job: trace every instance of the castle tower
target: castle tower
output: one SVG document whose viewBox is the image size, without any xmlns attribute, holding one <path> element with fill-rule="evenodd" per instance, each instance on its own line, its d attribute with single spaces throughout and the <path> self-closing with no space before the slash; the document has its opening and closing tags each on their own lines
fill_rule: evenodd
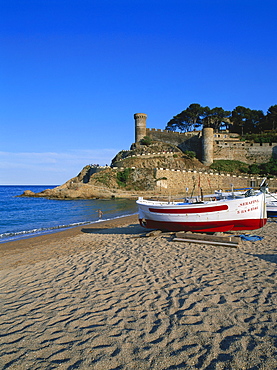
<svg viewBox="0 0 277 370">
<path fill-rule="evenodd" d="M 147 115 L 143 113 L 136 113 L 135 115 L 134 113 L 135 125 L 135 142 L 137 143 L 146 136 L 146 123 Z"/>
<path fill-rule="evenodd" d="M 213 140 L 214 142 L 213 128 L 209 127 L 204 127 L 202 133 L 202 162 L 203 164 L 208 166 L 212 164 L 213 162 Z"/>
</svg>

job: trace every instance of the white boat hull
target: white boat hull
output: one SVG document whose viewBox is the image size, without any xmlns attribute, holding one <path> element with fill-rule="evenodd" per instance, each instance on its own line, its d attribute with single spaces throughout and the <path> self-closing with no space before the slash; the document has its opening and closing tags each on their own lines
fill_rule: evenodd
<svg viewBox="0 0 277 370">
<path fill-rule="evenodd" d="M 271 193 L 267 191 L 266 191 L 265 195 L 266 209 L 267 213 L 267 217 L 277 217 L 277 193 Z M 210 197 L 208 198 L 214 197 L 218 199 L 222 199 L 227 198 L 233 195 L 237 197 L 242 196 L 240 197 L 244 196 L 245 192 L 240 191 L 230 192 L 222 192 L 218 191 L 213 194 L 208 195 L 205 197 Z M 256 194 L 258 193 L 256 190 Z"/>
<path fill-rule="evenodd" d="M 139 220 L 141 225 L 146 228 L 174 231 L 213 232 L 223 232 L 233 230 L 251 230 L 260 228 L 265 225 L 267 220 L 265 204 L 265 196 L 263 192 L 259 194 L 247 197 L 240 197 L 233 199 L 225 199 L 195 203 L 162 202 L 146 200 L 140 197 L 137 203 L 139 210 Z"/>
<path fill-rule="evenodd" d="M 277 201 L 273 201 L 271 202 L 267 202 L 266 206 L 267 214 L 268 217 L 277 217 Z"/>
</svg>

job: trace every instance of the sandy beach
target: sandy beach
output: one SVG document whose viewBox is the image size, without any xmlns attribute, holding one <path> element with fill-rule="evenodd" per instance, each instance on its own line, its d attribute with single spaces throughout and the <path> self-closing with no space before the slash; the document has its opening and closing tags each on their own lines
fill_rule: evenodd
<svg viewBox="0 0 277 370">
<path fill-rule="evenodd" d="M 1 304 L 1 346 L 0 369 L 29 370 L 51 369 L 140 370 L 207 369 L 272 370 L 277 368 L 277 282 L 276 278 L 277 256 L 277 223 L 271 219 L 264 228 L 251 232 L 264 238 L 259 241 L 241 241 L 238 248 L 195 244 L 172 241 L 173 234 L 164 232 L 157 236 L 145 236 L 146 230 L 140 227 L 136 215 L 75 228 L 52 234 L 0 244 Z"/>
</svg>

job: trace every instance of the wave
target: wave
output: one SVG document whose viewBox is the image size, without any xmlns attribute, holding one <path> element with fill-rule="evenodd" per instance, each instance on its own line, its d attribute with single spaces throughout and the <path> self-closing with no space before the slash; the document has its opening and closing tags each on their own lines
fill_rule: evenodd
<svg viewBox="0 0 277 370">
<path fill-rule="evenodd" d="M 123 218 L 129 216 L 134 215 L 137 213 L 133 213 L 131 214 L 127 214 L 110 218 L 100 219 L 93 221 L 86 221 L 68 224 L 66 225 L 61 225 L 47 228 L 38 228 L 30 230 L 26 230 L 14 232 L 7 232 L 0 234 L 0 243 L 16 240 L 31 236 L 36 236 L 40 235 L 54 232 L 58 230 L 63 229 L 71 228 L 83 225 L 93 224 L 96 223 L 100 223 L 106 221 L 114 220 L 119 218 Z"/>
</svg>

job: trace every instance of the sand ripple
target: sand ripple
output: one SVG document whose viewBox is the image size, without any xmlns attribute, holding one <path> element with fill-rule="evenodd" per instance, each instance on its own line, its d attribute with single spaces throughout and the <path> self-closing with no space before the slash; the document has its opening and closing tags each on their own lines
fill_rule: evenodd
<svg viewBox="0 0 277 370">
<path fill-rule="evenodd" d="M 73 237 L 63 245 L 62 241 L 56 248 L 68 248 L 69 254 L 41 260 L 33 264 L 21 264 L 1 271 L 2 308 L 0 369 L 84 369 L 107 370 L 157 369 L 162 370 L 185 369 L 252 369 L 277 369 L 276 285 L 277 225 L 269 222 L 259 233 L 265 236 L 263 240 L 255 243 L 245 242 L 237 249 L 172 242 L 170 233 L 154 238 L 135 238 L 123 230 L 115 232 L 106 231 L 88 232 Z M 70 248 L 77 245 L 87 246 L 78 252 L 70 253 Z"/>
</svg>

